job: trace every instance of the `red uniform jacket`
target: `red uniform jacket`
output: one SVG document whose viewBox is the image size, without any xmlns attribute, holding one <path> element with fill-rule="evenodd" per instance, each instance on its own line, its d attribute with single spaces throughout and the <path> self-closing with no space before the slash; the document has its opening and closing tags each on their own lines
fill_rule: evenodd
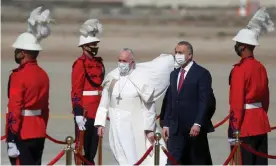
<svg viewBox="0 0 276 166">
<path fill-rule="evenodd" d="M 87 117 L 87 118 L 91 118 L 94 119 L 100 102 L 101 96 L 102 87 L 101 85 L 104 78 L 105 73 L 105 69 L 101 57 L 98 57 L 90 58 L 84 55 L 83 55 L 77 59 L 74 63 L 72 69 L 72 73 L 71 80 L 72 84 L 71 97 L 73 109 L 73 112 L 75 116 L 79 115 L 83 115 Z"/>
<path fill-rule="evenodd" d="M 269 91 L 267 73 L 265 67 L 252 56 L 241 60 L 240 63 L 236 64 L 232 70 L 231 74 L 230 85 L 230 127 L 232 131 L 239 130 L 240 132 L 240 137 L 244 137 L 253 136 L 257 135 L 264 134 L 270 131 L 270 127 L 268 118 L 267 113 L 269 106 Z M 260 103 L 262 106 L 259 108 L 245 108 L 244 104 L 251 104 L 254 103 Z"/>
<path fill-rule="evenodd" d="M 26 63 L 13 70 L 12 74 L 10 76 L 8 88 L 8 98 L 9 96 L 7 119 L 6 126 L 6 130 L 8 137 L 7 141 L 17 141 L 14 139 L 21 138 L 22 140 L 29 139 L 38 138 L 42 138 L 46 137 L 46 131 L 49 114 L 49 80 L 48 76 L 44 70 L 38 66 L 37 62 L 34 60 Z"/>
</svg>

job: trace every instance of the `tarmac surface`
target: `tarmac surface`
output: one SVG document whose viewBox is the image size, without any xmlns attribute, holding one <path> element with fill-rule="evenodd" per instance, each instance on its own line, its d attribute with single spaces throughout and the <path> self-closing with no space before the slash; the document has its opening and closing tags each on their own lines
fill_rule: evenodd
<svg viewBox="0 0 276 166">
<path fill-rule="evenodd" d="M 150 26 L 145 27 L 141 26 L 121 25 L 106 25 L 106 33 L 100 45 L 100 50 L 99 54 L 104 58 L 107 71 L 109 71 L 116 66 L 116 58 L 119 52 L 122 47 L 128 47 L 133 48 L 138 62 L 151 60 L 162 53 L 171 53 L 178 41 L 183 40 L 189 41 L 193 44 L 195 51 L 195 61 L 206 68 L 210 71 L 213 79 L 213 87 L 217 102 L 217 109 L 212 121 L 215 124 L 223 119 L 227 116 L 229 108 L 228 99 L 228 76 L 233 64 L 239 61 L 233 50 L 234 42 L 230 40 L 240 27 L 232 28 L 224 28 L 223 31 L 216 27 L 180 27 L 175 25 L 157 26 L 156 27 Z M 74 136 L 73 116 L 71 114 L 70 92 L 71 88 L 70 81 L 71 67 L 74 60 L 80 54 L 80 50 L 76 46 L 78 42 L 77 25 L 66 25 L 54 27 L 52 36 L 42 42 L 44 48 L 39 58 L 39 63 L 47 72 L 50 78 L 50 117 L 47 130 L 49 135 L 58 140 L 64 140 L 66 136 Z M 13 57 L 13 50 L 10 46 L 13 42 L 19 33 L 24 31 L 26 27 L 25 24 L 13 24 L 8 23 L 2 24 L 1 63 L 1 135 L 4 134 L 5 115 L 7 103 L 7 84 L 10 70 L 16 67 Z M 261 46 L 256 49 L 256 58 L 260 60 L 266 67 L 269 75 L 270 95 L 270 102 L 269 117 L 271 126 L 276 126 L 276 87 L 276 77 L 275 32 L 270 35 L 260 37 Z M 209 135 L 209 139 L 210 147 L 214 164 L 223 164 L 229 154 L 229 146 L 227 140 L 227 123 L 220 127 L 213 133 Z M 43 164 L 46 164 L 57 155 L 64 146 L 55 144 L 46 140 L 43 158 Z M 116 164 L 109 146 L 107 129 L 103 142 L 103 164 L 107 165 Z M 276 155 L 276 131 L 274 130 L 269 134 L 269 154 Z M 6 149 L 6 145 L 4 141 L 1 142 L 1 164 L 5 165 L 9 164 Z M 157 103 L 158 106 L 157 111 L 159 114 L 162 100 L 161 98 Z M 65 156 L 57 164 L 65 165 Z M 276 165 L 276 160 L 269 160 L 269 164 Z M 222 36 L 216 34 L 220 32 L 227 32 Z M 60 34 L 63 28 L 65 29 L 65 34 Z M 184 35 L 179 34 L 184 31 Z"/>
</svg>

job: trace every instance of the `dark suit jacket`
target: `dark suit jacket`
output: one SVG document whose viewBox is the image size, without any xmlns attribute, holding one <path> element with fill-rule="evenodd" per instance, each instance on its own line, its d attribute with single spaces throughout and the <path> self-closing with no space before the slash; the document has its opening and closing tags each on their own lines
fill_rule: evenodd
<svg viewBox="0 0 276 166">
<path fill-rule="evenodd" d="M 170 129 L 170 134 L 174 134 L 178 132 L 189 132 L 192 126 L 196 123 L 201 125 L 201 132 L 210 132 L 214 131 L 214 129 L 210 119 L 207 118 L 208 106 L 208 102 L 212 92 L 212 79 L 210 74 L 208 70 L 200 66 L 194 62 L 194 63 L 189 70 L 182 86 L 179 94 L 177 88 L 177 82 L 178 76 L 180 69 L 174 70 L 170 75 L 170 85 L 167 91 L 166 98 L 164 101 L 166 101 L 165 107 L 164 126 L 169 127 Z"/>
<path fill-rule="evenodd" d="M 167 103 L 167 98 L 169 90 L 167 88 L 167 90 L 163 99 L 161 110 L 160 115 L 160 127 L 163 128 L 164 124 L 164 119 Z"/>
</svg>

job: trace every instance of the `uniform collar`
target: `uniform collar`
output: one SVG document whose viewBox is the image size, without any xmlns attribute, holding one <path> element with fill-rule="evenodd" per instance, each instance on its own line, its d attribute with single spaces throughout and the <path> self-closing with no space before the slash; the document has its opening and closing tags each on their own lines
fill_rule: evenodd
<svg viewBox="0 0 276 166">
<path fill-rule="evenodd" d="M 248 60 L 250 60 L 254 59 L 254 58 L 253 54 L 252 56 L 249 56 L 241 59 L 239 63 L 238 63 L 233 66 L 239 65 Z"/>
<path fill-rule="evenodd" d="M 100 57 L 94 56 L 96 57 L 90 57 L 86 55 L 83 53 L 82 56 L 85 61 L 86 59 L 92 61 L 102 61 L 102 58 Z"/>
<path fill-rule="evenodd" d="M 37 65 L 37 60 L 31 60 L 27 61 L 24 63 L 20 65 L 18 65 L 20 66 L 12 70 L 14 72 L 19 71 L 19 70 L 24 68 L 26 66 L 33 65 Z"/>
<path fill-rule="evenodd" d="M 253 54 L 252 56 L 249 56 L 241 59 L 240 62 L 241 63 L 245 61 L 250 59 L 254 59 L 254 58 Z"/>
<path fill-rule="evenodd" d="M 28 61 L 27 61 L 19 66 L 19 68 L 22 68 L 26 66 L 31 65 L 37 64 L 37 60 L 30 60 Z"/>
</svg>

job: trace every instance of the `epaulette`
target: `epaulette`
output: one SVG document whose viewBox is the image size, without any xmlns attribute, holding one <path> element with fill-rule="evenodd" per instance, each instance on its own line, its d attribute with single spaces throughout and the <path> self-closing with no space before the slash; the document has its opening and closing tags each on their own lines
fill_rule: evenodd
<svg viewBox="0 0 276 166">
<path fill-rule="evenodd" d="M 78 61 L 83 61 L 87 58 L 85 56 L 81 56 L 77 58 L 73 64 L 72 66 L 73 68 Z"/>
</svg>

